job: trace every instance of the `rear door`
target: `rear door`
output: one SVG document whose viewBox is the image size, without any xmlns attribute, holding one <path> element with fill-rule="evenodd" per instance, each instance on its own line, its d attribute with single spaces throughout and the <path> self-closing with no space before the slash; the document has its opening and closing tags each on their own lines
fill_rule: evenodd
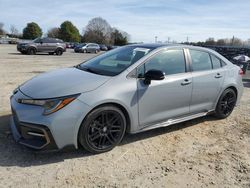
<svg viewBox="0 0 250 188">
<path fill-rule="evenodd" d="M 138 93 L 139 119 L 140 126 L 144 127 L 155 123 L 182 116 L 188 114 L 189 112 L 192 88 L 192 77 L 191 73 L 187 71 L 185 60 L 184 52 L 182 48 L 176 48 L 178 49 L 164 50 L 158 53 L 148 60 L 142 65 L 138 69 L 138 77 L 137 81 Z M 147 71 L 152 69 L 164 71 L 166 75 L 164 80 L 156 81 L 152 80 L 150 85 L 144 84 L 143 76 Z"/>
<path fill-rule="evenodd" d="M 206 51 L 199 50 L 193 49 L 189 49 L 191 63 L 193 82 L 192 98 L 190 108 L 190 112 L 192 113 L 205 112 L 209 111 L 213 109 L 217 101 L 218 95 L 220 94 L 225 76 L 225 70 L 223 67 L 221 60 L 214 55 Z"/>
<path fill-rule="evenodd" d="M 94 50 L 93 51 L 94 45 L 92 44 L 88 44 L 86 49 L 88 53 L 89 51 L 91 54 Z"/>
</svg>

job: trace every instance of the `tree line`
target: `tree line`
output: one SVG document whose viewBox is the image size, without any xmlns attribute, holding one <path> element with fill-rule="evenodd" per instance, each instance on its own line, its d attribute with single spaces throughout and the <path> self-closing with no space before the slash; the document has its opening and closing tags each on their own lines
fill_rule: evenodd
<svg viewBox="0 0 250 188">
<path fill-rule="evenodd" d="M 45 36 L 61 39 L 66 42 L 92 42 L 100 44 L 113 45 L 124 45 L 128 43 L 129 38 L 129 34 L 116 28 L 111 26 L 106 20 L 100 17 L 95 18 L 91 19 L 83 30 L 82 36 L 76 26 L 75 27 L 71 21 L 65 21 L 58 27 L 54 27 L 48 30 Z M 0 22 L 0 35 L 6 34 L 10 37 L 20 38 L 25 39 L 34 39 L 43 35 L 43 32 L 41 28 L 38 24 L 34 22 L 29 22 L 23 30 L 21 35 L 19 33 L 15 26 L 12 25 L 10 28 L 10 33 L 7 33 L 3 28 L 4 24 Z"/>
<path fill-rule="evenodd" d="M 243 40 L 239 38 L 233 36 L 232 38 L 228 38 L 220 39 L 215 40 L 215 39 L 211 37 L 209 38 L 204 42 L 198 41 L 200 42 L 185 42 L 185 44 L 201 46 L 248 46 L 250 43 L 250 39 L 249 39 L 246 41 Z"/>
</svg>

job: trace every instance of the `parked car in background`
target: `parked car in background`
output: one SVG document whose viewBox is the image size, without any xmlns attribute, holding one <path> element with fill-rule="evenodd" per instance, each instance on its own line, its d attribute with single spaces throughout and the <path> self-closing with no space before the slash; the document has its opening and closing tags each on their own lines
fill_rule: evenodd
<svg viewBox="0 0 250 188">
<path fill-rule="evenodd" d="M 74 48 L 74 51 L 77 53 L 96 53 L 100 52 L 100 46 L 98 44 L 94 43 L 82 43 L 84 44 L 80 44 Z"/>
<path fill-rule="evenodd" d="M 74 52 L 79 53 L 83 53 L 82 47 L 86 46 L 86 43 L 81 43 L 77 45 L 74 47 Z"/>
<path fill-rule="evenodd" d="M 34 40 L 30 42 L 24 43 L 18 43 L 17 46 L 17 50 L 21 52 L 23 54 L 34 55 L 37 53 L 43 52 L 44 53 L 48 53 L 52 56 L 55 52 L 56 55 L 62 55 L 66 50 L 66 45 L 62 40 L 54 38 L 50 38 L 46 37 L 47 38 L 37 38 Z"/>
<path fill-rule="evenodd" d="M 121 142 L 125 132 L 136 133 L 156 128 L 163 127 L 212 114 L 221 119 L 228 117 L 239 102 L 243 92 L 242 75 L 242 70 L 215 51 L 199 47 L 179 45 L 153 44 L 138 44 L 121 47 L 102 54 L 76 66 L 62 69 L 42 74 L 26 82 L 13 91 L 11 98 L 11 107 L 13 115 L 11 119 L 11 130 L 16 141 L 26 146 L 36 149 L 59 149 L 72 145 L 76 148 L 82 146 L 87 150 L 93 153 L 99 153 L 109 151 Z"/>
<path fill-rule="evenodd" d="M 249 71 L 250 69 L 250 64 L 249 66 L 250 62 L 250 57 L 247 56 L 243 54 L 244 55 L 238 55 L 234 57 L 233 56 L 232 63 L 233 63 L 239 66 L 240 66 L 240 67 L 243 71 L 244 75 L 248 69 Z"/>
<path fill-rule="evenodd" d="M 121 46 L 113 46 L 115 45 L 111 46 L 113 45 L 109 45 L 107 46 L 108 50 L 111 50 L 119 47 Z"/>
<path fill-rule="evenodd" d="M 102 51 L 108 51 L 108 50 L 107 46 L 103 44 L 99 44 L 101 52 Z"/>
</svg>

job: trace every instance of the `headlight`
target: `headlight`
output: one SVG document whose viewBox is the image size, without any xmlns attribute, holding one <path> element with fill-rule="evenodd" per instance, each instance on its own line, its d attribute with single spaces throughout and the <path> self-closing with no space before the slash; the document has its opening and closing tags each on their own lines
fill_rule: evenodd
<svg viewBox="0 0 250 188">
<path fill-rule="evenodd" d="M 76 95 L 74 95 L 63 97 L 51 99 L 42 100 L 38 99 L 39 100 L 33 99 L 19 99 L 18 101 L 19 103 L 31 105 L 42 106 L 44 109 L 43 115 L 48 115 L 53 113 L 61 109 L 70 103 L 74 100 L 80 95 L 78 94 Z"/>
</svg>

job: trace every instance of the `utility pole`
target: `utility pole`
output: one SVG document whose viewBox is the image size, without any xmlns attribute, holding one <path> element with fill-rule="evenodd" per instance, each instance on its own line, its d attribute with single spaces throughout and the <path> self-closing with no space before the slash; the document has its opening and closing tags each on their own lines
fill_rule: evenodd
<svg viewBox="0 0 250 188">
<path fill-rule="evenodd" d="M 157 43 L 157 38 L 159 37 L 155 36 L 155 43 Z"/>
<path fill-rule="evenodd" d="M 232 42 L 232 47 L 234 45 L 234 41 L 235 39 L 233 35 Z"/>
</svg>

